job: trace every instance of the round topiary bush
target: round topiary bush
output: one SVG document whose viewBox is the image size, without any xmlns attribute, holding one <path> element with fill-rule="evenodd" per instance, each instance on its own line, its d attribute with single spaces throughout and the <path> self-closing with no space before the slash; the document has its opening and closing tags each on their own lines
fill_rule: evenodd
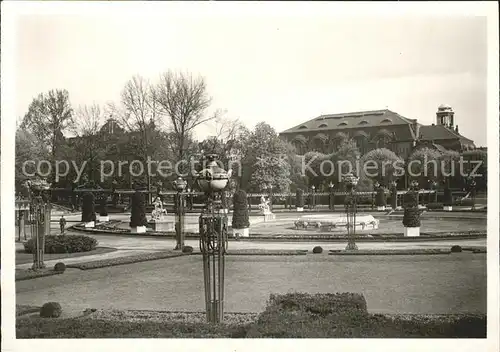
<svg viewBox="0 0 500 352">
<path fill-rule="evenodd" d="M 182 250 L 183 253 L 192 253 L 193 251 L 193 247 L 189 246 L 184 246 Z"/>
<path fill-rule="evenodd" d="M 89 192 L 86 192 L 83 197 L 82 212 L 82 216 L 81 221 L 86 223 L 88 222 L 95 221 L 96 218 L 95 213 L 95 199 L 93 194 Z"/>
<path fill-rule="evenodd" d="M 56 263 L 54 267 L 54 271 L 59 272 L 64 272 L 66 269 L 66 265 L 64 263 L 60 262 Z"/>
<path fill-rule="evenodd" d="M 87 252 L 96 249 L 98 242 L 95 238 L 83 235 L 68 235 L 64 236 L 47 235 L 45 238 L 45 244 L 44 248 L 46 253 L 50 254 L 59 253 L 64 253 Z M 33 238 L 23 243 L 24 247 L 26 253 L 33 253 L 34 245 Z"/>
<path fill-rule="evenodd" d="M 451 247 L 451 252 L 453 253 L 457 253 L 462 252 L 462 247 L 458 245 L 455 245 Z"/>
<path fill-rule="evenodd" d="M 299 208 L 303 208 L 304 206 L 304 197 L 303 190 L 299 188 L 296 192 L 296 207 Z"/>
<path fill-rule="evenodd" d="M 100 207 L 99 212 L 100 216 L 108 216 L 107 207 L 107 199 L 106 195 L 102 195 L 100 199 Z"/>
<path fill-rule="evenodd" d="M 313 249 L 313 253 L 315 254 L 319 254 L 323 252 L 323 250 L 321 246 L 315 246 Z"/>
<path fill-rule="evenodd" d="M 132 197 L 131 216 L 130 227 L 147 226 L 147 222 L 145 208 L 145 201 L 143 193 L 136 191 Z"/>
<path fill-rule="evenodd" d="M 48 302 L 43 305 L 40 310 L 40 317 L 47 318 L 56 318 L 60 316 L 62 312 L 62 309 L 60 304 L 56 302 Z"/>
<path fill-rule="evenodd" d="M 412 189 L 405 194 L 404 199 L 404 208 L 403 225 L 406 227 L 420 227 L 421 224 L 420 219 L 421 211 L 418 207 L 418 190 Z"/>
<path fill-rule="evenodd" d="M 245 191 L 239 190 L 234 193 L 233 198 L 233 211 L 232 224 L 232 228 L 237 229 L 244 229 L 249 227 L 250 225 L 249 221 L 248 208 L 247 196 Z"/>
</svg>

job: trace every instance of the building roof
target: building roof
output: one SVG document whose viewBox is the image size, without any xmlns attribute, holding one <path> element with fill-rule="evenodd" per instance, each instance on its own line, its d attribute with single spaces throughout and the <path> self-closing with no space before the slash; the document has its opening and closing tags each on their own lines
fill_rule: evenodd
<svg viewBox="0 0 500 352">
<path fill-rule="evenodd" d="M 358 112 L 335 114 L 322 115 L 306 122 L 281 132 L 283 134 L 301 132 L 329 130 L 350 129 L 354 128 L 371 127 L 412 124 L 416 122 L 416 120 L 406 118 L 392 111 L 387 109 L 383 110 L 378 110 Z"/>
<path fill-rule="evenodd" d="M 459 133 L 453 130 L 442 125 L 432 125 L 430 126 L 421 126 L 420 131 L 422 135 L 422 140 L 436 140 L 434 141 L 449 139 L 459 139 L 463 143 L 469 144 L 473 144 L 473 141 L 463 136 Z"/>
</svg>

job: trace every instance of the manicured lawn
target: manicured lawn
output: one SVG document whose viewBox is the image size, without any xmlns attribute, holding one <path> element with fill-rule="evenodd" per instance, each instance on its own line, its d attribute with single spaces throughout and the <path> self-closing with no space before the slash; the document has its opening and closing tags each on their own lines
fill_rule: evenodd
<svg viewBox="0 0 500 352">
<path fill-rule="evenodd" d="M 44 261 L 54 260 L 58 259 L 62 259 L 78 257 L 91 255 L 107 253 L 112 252 L 117 250 L 115 248 L 103 247 L 97 247 L 95 250 L 87 252 L 68 253 L 48 254 L 46 253 L 44 256 Z M 23 249 L 16 250 L 15 256 L 16 264 L 22 264 L 29 263 L 33 262 L 33 254 L 29 253 L 25 253 Z"/>
<path fill-rule="evenodd" d="M 410 313 L 429 314 L 486 313 L 486 255 L 466 252 L 446 255 L 390 256 L 338 256 L 325 253 L 318 255 L 284 256 L 227 256 L 226 261 L 226 277 L 225 310 L 229 312 L 259 312 L 263 310 L 271 293 L 285 293 L 291 291 L 301 291 L 310 293 L 329 292 L 358 292 L 364 295 L 371 313 Z M 70 270 L 61 275 L 25 281 L 16 282 L 17 304 L 41 305 L 49 301 L 57 301 L 63 306 L 85 309 L 90 308 L 142 309 L 187 311 L 202 311 L 204 307 L 202 264 L 201 256 L 195 255 L 82 271 Z"/>
</svg>

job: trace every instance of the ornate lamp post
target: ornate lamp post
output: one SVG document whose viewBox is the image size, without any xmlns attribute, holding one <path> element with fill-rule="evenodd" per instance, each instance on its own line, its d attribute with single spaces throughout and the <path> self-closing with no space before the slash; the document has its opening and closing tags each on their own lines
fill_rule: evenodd
<svg viewBox="0 0 500 352">
<path fill-rule="evenodd" d="M 357 250 L 358 248 L 355 242 L 356 218 L 357 208 L 357 204 L 356 187 L 359 179 L 352 174 L 348 174 L 344 176 L 343 180 L 346 186 L 347 193 L 345 202 L 345 206 L 347 219 L 348 242 L 346 250 Z"/>
<path fill-rule="evenodd" d="M 330 196 L 329 201 L 329 206 L 330 210 L 334 210 L 335 206 L 334 197 L 334 186 L 333 182 L 330 182 L 329 185 Z"/>
<path fill-rule="evenodd" d="M 183 192 L 186 187 L 187 183 L 182 177 L 178 177 L 173 183 L 174 186 L 177 191 L 175 205 L 176 203 L 176 227 L 175 225 L 176 233 L 176 245 L 175 250 L 182 250 L 184 246 L 184 216 L 185 212 L 184 207 L 184 199 Z"/>
<path fill-rule="evenodd" d="M 220 194 L 226 187 L 232 171 L 227 172 L 218 166 L 216 162 L 217 155 L 207 155 L 209 162 L 206 168 L 199 173 L 197 177 L 197 182 L 203 192 L 205 192 L 207 199 L 206 205 L 199 218 L 200 240 L 200 247 L 203 257 L 203 267 L 207 321 L 211 323 L 220 323 L 223 319 L 225 256 L 228 244 L 227 240 L 228 220 L 226 213 L 221 212 Z"/>
<path fill-rule="evenodd" d="M 475 210 L 476 189 L 476 181 L 471 177 L 470 176 L 469 188 L 472 201 L 472 205 L 471 210 Z"/>
</svg>

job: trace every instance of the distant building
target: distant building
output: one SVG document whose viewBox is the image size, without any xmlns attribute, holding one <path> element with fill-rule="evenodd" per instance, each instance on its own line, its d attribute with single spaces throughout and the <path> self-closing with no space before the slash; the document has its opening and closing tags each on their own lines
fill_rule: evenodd
<svg viewBox="0 0 500 352">
<path fill-rule="evenodd" d="M 377 148 L 387 148 L 404 158 L 408 157 L 414 149 L 426 146 L 440 150 L 453 150 L 458 152 L 475 149 L 474 142 L 461 134 L 457 125 L 455 125 L 453 109 L 448 105 L 439 105 L 436 115 L 436 123 L 429 126 L 420 124 L 417 120 L 407 118 L 387 109 L 381 110 L 324 115 L 315 118 L 280 133 L 281 138 L 293 144 L 300 155 L 310 151 L 316 151 L 324 153 L 330 153 L 336 151 L 343 140 L 350 138 L 354 140 L 362 154 Z"/>
</svg>

